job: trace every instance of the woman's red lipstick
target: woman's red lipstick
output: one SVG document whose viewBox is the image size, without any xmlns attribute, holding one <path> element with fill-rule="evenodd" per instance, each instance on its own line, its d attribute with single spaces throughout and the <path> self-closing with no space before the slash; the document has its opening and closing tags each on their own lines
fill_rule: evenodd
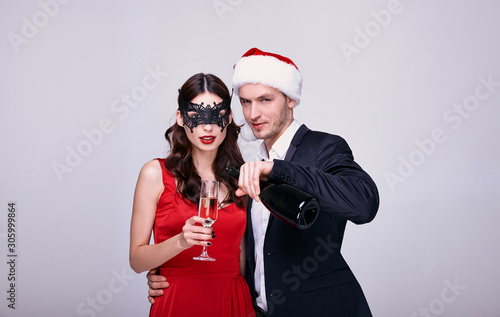
<svg viewBox="0 0 500 317">
<path fill-rule="evenodd" d="M 205 144 L 210 144 L 214 142 L 215 140 L 215 136 L 213 136 L 207 135 L 209 136 L 204 136 L 200 137 L 201 142 Z"/>
</svg>

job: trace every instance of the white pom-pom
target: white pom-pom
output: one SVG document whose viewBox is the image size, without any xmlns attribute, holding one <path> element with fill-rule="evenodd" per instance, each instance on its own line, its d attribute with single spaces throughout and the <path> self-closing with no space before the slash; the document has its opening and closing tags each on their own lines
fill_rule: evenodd
<svg viewBox="0 0 500 317">
<path fill-rule="evenodd" d="M 243 124 L 240 131 L 240 136 L 244 141 L 249 142 L 256 141 L 257 139 L 254 135 L 249 125 L 243 120 L 242 120 L 237 124 L 239 125 Z"/>
</svg>

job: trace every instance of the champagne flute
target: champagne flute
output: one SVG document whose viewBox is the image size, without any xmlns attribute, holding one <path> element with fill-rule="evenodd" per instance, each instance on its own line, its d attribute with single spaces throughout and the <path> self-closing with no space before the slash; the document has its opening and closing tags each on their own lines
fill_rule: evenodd
<svg viewBox="0 0 500 317">
<path fill-rule="evenodd" d="M 200 195 L 200 199 L 198 211 L 198 216 L 206 219 L 202 226 L 206 228 L 211 228 L 213 223 L 216 221 L 218 214 L 218 200 L 219 182 L 216 181 L 202 180 Z M 210 257 L 207 253 L 206 245 L 203 248 L 201 255 L 192 259 L 206 261 L 215 261 L 215 259 Z"/>
</svg>

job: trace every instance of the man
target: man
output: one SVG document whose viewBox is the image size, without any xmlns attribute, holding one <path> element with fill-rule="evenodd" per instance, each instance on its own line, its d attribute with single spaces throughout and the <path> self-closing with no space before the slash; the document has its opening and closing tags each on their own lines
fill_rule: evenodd
<svg viewBox="0 0 500 317">
<path fill-rule="evenodd" d="M 252 48 L 234 66 L 233 87 L 240 98 L 243 114 L 255 137 L 263 140 L 255 161 L 244 164 L 240 170 L 238 195 L 247 194 L 255 200 L 248 208 L 246 250 L 246 278 L 256 305 L 257 314 L 264 316 L 372 316 L 360 286 L 341 254 L 340 249 L 347 220 L 360 224 L 369 222 L 375 217 L 379 204 L 378 191 L 373 181 L 354 160 L 349 146 L 341 137 L 311 130 L 294 120 L 293 109 L 300 102 L 302 77 L 296 65 L 286 57 Z M 312 226 L 305 230 L 299 230 L 274 217 L 259 200 L 259 179 L 265 179 L 275 183 L 286 183 L 317 197 L 320 207 L 319 216 Z M 151 288 L 158 288 L 160 283 L 148 273 Z M 155 295 L 156 291 L 150 290 L 150 295 Z"/>
</svg>

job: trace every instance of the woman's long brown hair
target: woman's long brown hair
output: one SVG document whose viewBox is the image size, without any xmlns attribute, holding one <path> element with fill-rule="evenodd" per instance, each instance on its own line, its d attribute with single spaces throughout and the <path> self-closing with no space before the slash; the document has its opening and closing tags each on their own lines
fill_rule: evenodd
<svg viewBox="0 0 500 317">
<path fill-rule="evenodd" d="M 165 167 L 172 172 L 177 182 L 177 187 L 183 198 L 198 206 L 200 196 L 201 178 L 194 164 L 192 157 L 193 150 L 192 145 L 188 139 L 184 128 L 175 123 L 165 132 L 165 137 L 169 144 L 171 151 L 165 161 Z M 244 162 L 240 150 L 237 144 L 237 139 L 241 128 L 232 121 L 227 127 L 226 137 L 219 147 L 212 168 L 216 179 L 228 189 L 228 195 L 219 199 L 220 203 L 229 203 L 234 202 L 241 207 L 241 202 L 235 194 L 235 190 L 238 188 L 237 181 L 227 177 L 225 170 L 227 166 L 240 167 Z M 198 73 L 189 78 L 183 85 L 180 90 L 178 100 L 179 108 L 183 100 L 190 101 L 205 92 L 209 92 L 218 96 L 224 100 L 230 97 L 230 93 L 223 81 L 216 76 L 211 74 Z"/>
</svg>

